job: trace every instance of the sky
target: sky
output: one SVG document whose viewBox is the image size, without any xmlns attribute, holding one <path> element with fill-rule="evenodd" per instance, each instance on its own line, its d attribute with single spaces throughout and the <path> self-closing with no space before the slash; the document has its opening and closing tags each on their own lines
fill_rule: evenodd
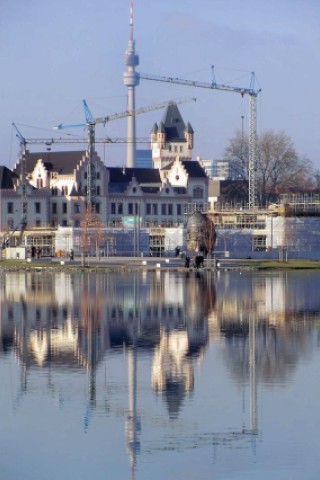
<svg viewBox="0 0 320 480">
<path fill-rule="evenodd" d="M 320 169 L 319 114 L 320 42 L 320 1 L 313 0 L 134 0 L 134 35 L 136 48 L 140 61 L 137 72 L 211 83 L 213 66 L 217 83 L 250 88 L 251 72 L 255 73 L 255 89 L 262 89 L 257 100 L 257 134 L 267 131 L 283 132 L 290 137 L 299 156 L 310 159 L 316 169 Z M 49 138 L 58 134 L 52 128 L 58 124 L 84 123 L 82 100 L 86 100 L 95 117 L 126 111 L 126 88 L 123 83 L 124 57 L 129 37 L 129 0 L 57 0 L 49 2 L 41 0 L 0 0 L 0 56 L 1 60 L 0 97 L 0 164 L 12 168 L 19 154 L 19 145 L 13 121 L 25 138 Z M 178 106 L 185 122 L 189 121 L 194 130 L 194 157 L 221 159 L 230 140 L 243 125 L 246 134 L 249 130 L 249 97 L 229 92 L 142 80 L 136 90 L 136 108 L 194 96 L 197 102 L 185 102 Z M 97 151 L 106 165 L 124 165 L 126 161 L 126 146 L 123 142 L 97 146 Z M 161 121 L 163 110 L 157 109 L 137 116 L 137 137 L 148 140 L 153 124 Z M 104 126 L 96 125 L 96 137 L 126 138 L 126 119 L 117 119 Z M 86 136 L 86 129 L 81 127 L 76 129 L 62 129 L 57 136 Z M 29 145 L 30 151 L 44 151 L 46 147 Z M 55 144 L 51 150 L 64 150 L 67 146 Z M 148 143 L 139 143 L 137 148 L 147 148 Z M 84 144 L 75 144 L 74 149 L 86 148 Z"/>
</svg>

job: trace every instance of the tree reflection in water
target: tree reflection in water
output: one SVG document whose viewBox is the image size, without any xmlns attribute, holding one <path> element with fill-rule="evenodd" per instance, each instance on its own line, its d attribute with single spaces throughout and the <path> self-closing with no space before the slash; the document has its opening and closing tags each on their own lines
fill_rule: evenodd
<svg viewBox="0 0 320 480">
<path fill-rule="evenodd" d="M 66 385 L 59 387 L 59 372 L 65 372 L 77 379 L 82 372 L 86 372 L 87 391 L 85 395 L 84 428 L 88 430 L 92 416 L 97 412 L 109 412 L 113 409 L 108 398 L 108 388 L 97 384 L 97 371 L 111 352 L 123 351 L 127 357 L 128 373 L 127 385 L 128 395 L 125 417 L 126 449 L 134 476 L 137 455 L 141 448 L 141 417 L 138 406 L 138 360 L 142 356 L 150 358 L 150 388 L 163 399 L 170 422 L 176 421 L 184 407 L 186 397 L 192 396 L 198 387 L 193 365 L 205 361 L 207 349 L 216 342 L 221 342 L 224 361 L 232 378 L 241 386 L 250 385 L 250 427 L 218 437 L 213 431 L 209 441 L 219 442 L 234 441 L 242 435 L 259 435 L 257 395 L 258 383 L 286 382 L 302 358 L 312 353 L 312 347 L 319 337 L 315 333 L 315 322 L 319 317 L 320 300 L 316 286 L 318 279 L 317 274 L 302 275 L 288 274 L 257 275 L 249 272 L 220 272 L 217 277 L 204 271 L 181 273 L 167 271 L 102 274 L 80 273 L 12 272 L 1 276 L 1 358 L 13 351 L 19 360 L 21 372 L 20 392 L 15 396 L 18 403 L 29 391 L 29 380 L 39 372 L 47 371 L 47 390 L 61 399 L 65 396 Z"/>
</svg>

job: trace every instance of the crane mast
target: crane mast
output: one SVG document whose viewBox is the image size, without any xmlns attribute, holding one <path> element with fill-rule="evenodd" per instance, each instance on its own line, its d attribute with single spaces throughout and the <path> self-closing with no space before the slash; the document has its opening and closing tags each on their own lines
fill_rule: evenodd
<svg viewBox="0 0 320 480">
<path fill-rule="evenodd" d="M 253 71 L 251 75 L 251 84 L 249 88 L 238 87 L 225 84 L 219 84 L 215 81 L 213 68 L 212 66 L 213 77 L 211 83 L 200 81 L 188 80 L 175 77 L 170 77 L 140 73 L 140 79 L 177 84 L 186 86 L 203 88 L 226 91 L 240 94 L 242 96 L 249 95 L 250 99 L 249 116 L 249 164 L 248 169 L 249 191 L 249 200 L 248 198 L 249 209 L 256 207 L 256 180 L 255 176 L 256 168 L 256 147 L 257 125 L 256 103 L 258 94 L 260 93 L 261 89 L 257 90 L 254 87 L 254 82 L 255 76 Z"/>
<path fill-rule="evenodd" d="M 20 145 L 20 163 L 21 161 L 20 177 L 22 192 L 22 211 L 20 223 L 20 230 L 19 245 L 21 242 L 23 233 L 26 228 L 27 224 L 27 187 L 26 174 L 27 176 L 26 167 L 26 146 L 27 142 L 15 124 L 16 123 L 11 123 L 16 130 Z M 18 224 L 15 228 L 16 231 L 18 229 L 19 225 Z"/>
</svg>

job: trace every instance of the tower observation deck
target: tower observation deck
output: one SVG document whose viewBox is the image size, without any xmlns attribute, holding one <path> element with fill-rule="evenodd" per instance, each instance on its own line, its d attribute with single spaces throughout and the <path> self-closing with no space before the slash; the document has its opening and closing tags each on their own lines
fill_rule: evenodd
<svg viewBox="0 0 320 480">
<path fill-rule="evenodd" d="M 133 33 L 133 1 L 131 0 L 130 3 L 130 33 L 128 45 L 124 59 L 127 70 L 123 73 L 124 85 L 128 88 L 127 101 L 127 109 L 129 112 L 135 110 L 135 87 L 139 85 L 140 80 L 139 73 L 134 70 L 139 64 L 139 57 L 135 51 L 135 43 Z M 135 167 L 136 147 L 136 132 L 135 115 L 129 115 L 127 122 L 127 159 L 126 163 L 127 167 Z"/>
</svg>

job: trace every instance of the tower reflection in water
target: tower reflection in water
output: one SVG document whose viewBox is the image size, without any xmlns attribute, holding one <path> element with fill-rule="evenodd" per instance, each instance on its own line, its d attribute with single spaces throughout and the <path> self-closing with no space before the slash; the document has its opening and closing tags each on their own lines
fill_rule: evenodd
<svg viewBox="0 0 320 480">
<path fill-rule="evenodd" d="M 57 396 L 63 406 L 66 383 L 59 390 L 57 372 L 67 372 L 69 381 L 79 382 L 86 370 L 87 391 L 83 419 L 85 430 L 89 428 L 92 415 L 99 411 L 109 412 L 107 380 L 102 393 L 97 391 L 96 372 L 111 351 L 122 349 L 128 358 L 128 401 L 125 417 L 126 446 L 134 478 L 136 458 L 140 450 L 141 421 L 138 405 L 138 356 L 148 354 L 152 359 L 150 373 L 151 389 L 162 397 L 166 405 L 170 421 L 177 419 L 187 397 L 196 389 L 194 362 L 202 363 L 210 343 L 223 342 L 225 361 L 229 371 L 243 386 L 250 384 L 250 428 L 243 428 L 231 435 L 231 442 L 243 435 L 250 435 L 254 438 L 259 433 L 258 422 L 257 395 L 258 379 L 277 376 L 282 379 L 293 371 L 300 355 L 308 350 L 313 339 L 311 323 L 300 322 L 301 315 L 305 318 L 319 312 L 318 295 L 311 285 L 303 286 L 281 276 L 261 277 L 227 274 L 217 279 L 204 273 L 178 274 L 166 272 L 148 273 L 81 274 L 20 272 L 9 273 L 1 278 L 1 356 L 15 350 L 21 369 L 20 391 L 15 399 L 18 404 L 29 391 L 29 378 L 43 379 L 46 371 L 47 391 Z M 228 442 L 228 433 L 218 435 L 212 432 L 211 443 Z M 73 389 L 68 395 L 79 395 L 79 389 Z M 291 294 L 298 289 L 300 293 L 299 299 Z M 301 298 L 304 289 L 309 295 Z"/>
</svg>

